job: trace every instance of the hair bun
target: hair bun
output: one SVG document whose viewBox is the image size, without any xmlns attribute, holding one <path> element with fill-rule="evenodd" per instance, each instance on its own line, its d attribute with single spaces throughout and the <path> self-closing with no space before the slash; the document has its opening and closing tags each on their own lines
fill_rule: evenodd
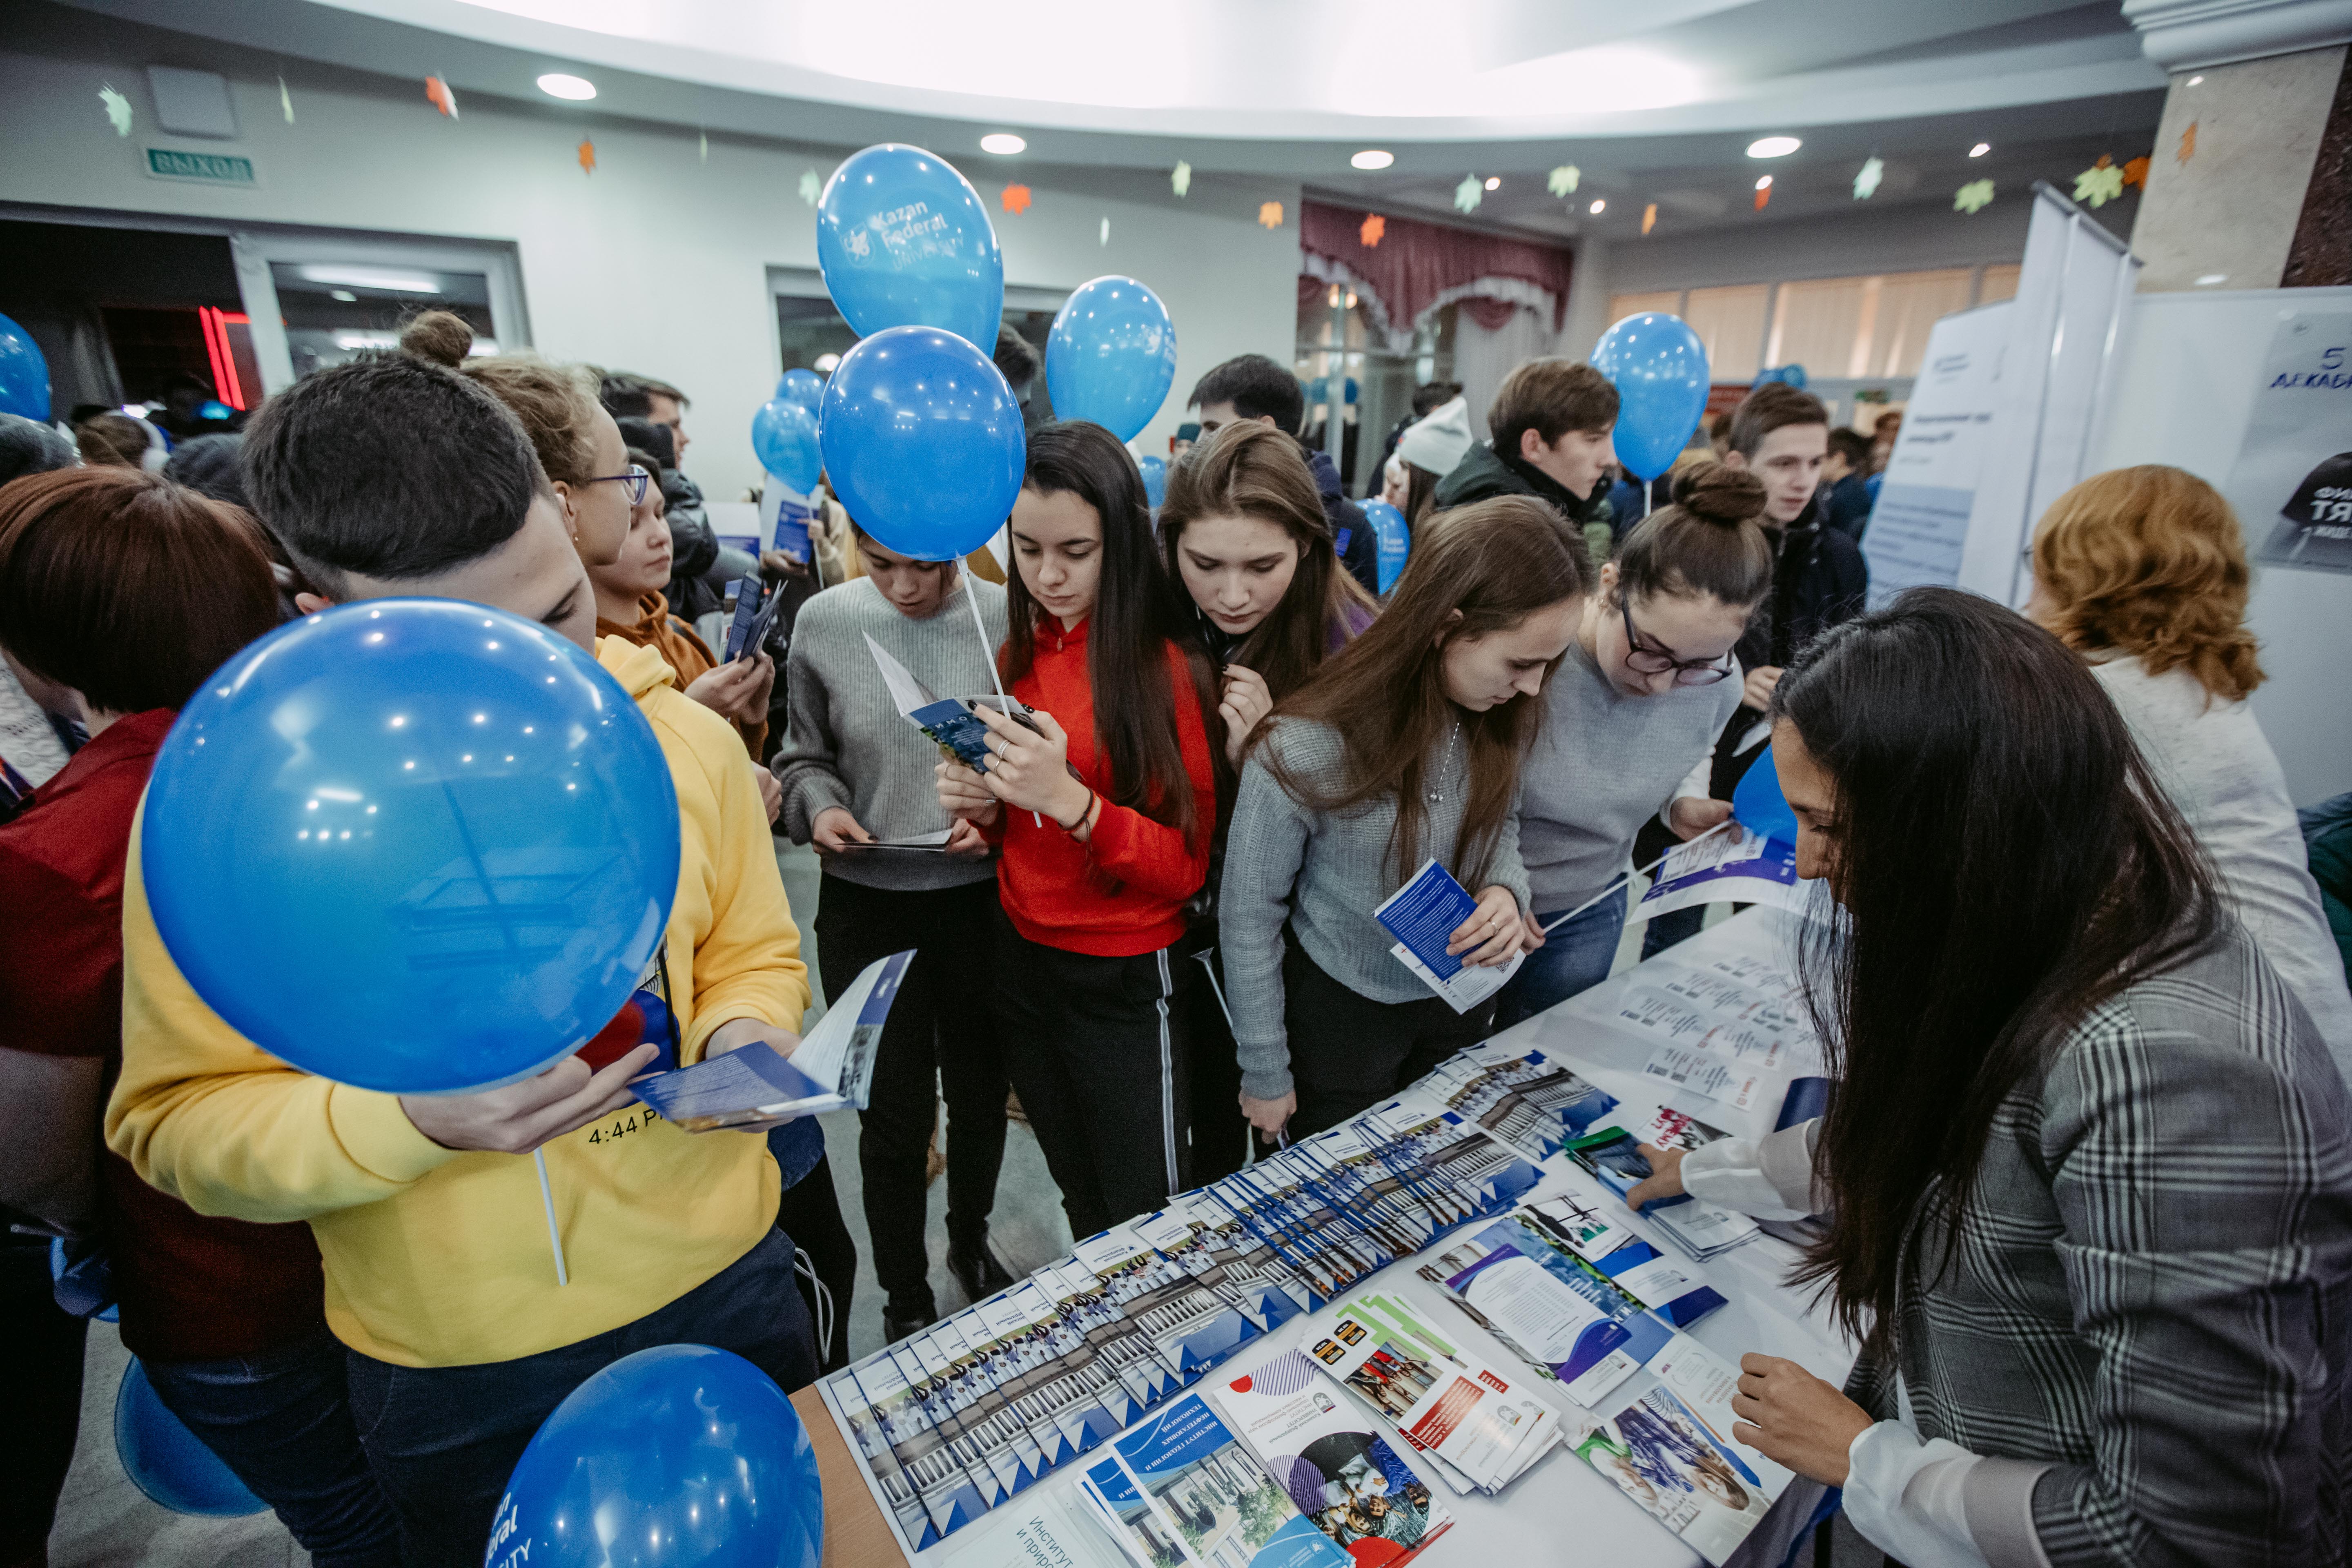
<svg viewBox="0 0 2352 1568">
<path fill-rule="evenodd" d="M 1718 525 L 1734 527 L 1762 515 L 1768 500 L 1761 481 L 1751 472 L 1715 461 L 1703 461 L 1691 466 L 1676 478 L 1673 489 L 1674 503 L 1691 514 Z"/>
<path fill-rule="evenodd" d="M 415 357 L 453 369 L 462 365 L 474 342 L 474 332 L 469 323 L 454 312 L 439 310 L 423 311 L 405 325 L 399 337 L 399 349 Z"/>
</svg>

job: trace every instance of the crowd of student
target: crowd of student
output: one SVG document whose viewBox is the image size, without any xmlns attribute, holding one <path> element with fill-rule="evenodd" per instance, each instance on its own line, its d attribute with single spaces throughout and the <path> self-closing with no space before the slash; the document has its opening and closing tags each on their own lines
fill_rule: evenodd
<svg viewBox="0 0 2352 1568">
<path fill-rule="evenodd" d="M 290 615 L 394 594 L 466 597 L 541 622 L 595 655 L 653 726 L 677 786 L 684 867 L 658 965 L 688 1063 L 761 1039 L 789 1048 L 811 993 L 771 830 L 821 856 L 814 940 L 829 1000 L 877 956 L 914 947 L 857 1134 L 865 1213 L 891 1337 L 934 1320 L 924 1219 L 939 1100 L 948 1110 L 948 1266 L 974 1298 L 1010 1283 L 988 1232 L 1013 1092 L 1080 1237 L 1147 1211 L 1279 1140 L 1335 1125 L 1473 1041 L 1605 979 L 1622 942 L 1628 867 L 1715 827 L 1769 735 L 1801 838 L 1839 912 L 1810 925 L 1804 974 L 1841 1085 L 1822 1121 L 1654 1163 L 1644 1200 L 1685 1190 L 1763 1215 L 1833 1216 L 1805 1264 L 1865 1353 L 1845 1394 L 1772 1358 L 1750 1358 L 1741 1403 L 1766 1453 L 1832 1485 L 1867 1539 L 1915 1564 L 2178 1560 L 2344 1562 L 2352 1426 L 2352 999 L 2277 766 L 2243 700 L 2260 680 L 2238 523 L 2209 486 L 2169 468 L 2099 475 L 2040 520 L 2028 615 L 1934 589 L 1867 615 L 1855 512 L 1873 455 L 1800 389 L 1759 386 L 1633 517 L 1611 507 L 1616 390 L 1588 365 L 1543 358 L 1509 374 L 1475 441 L 1458 389 L 1439 388 L 1394 441 L 1385 476 L 1414 533 L 1403 575 L 1376 601 L 1370 531 L 1301 427 L 1297 379 L 1258 355 L 1216 367 L 1156 515 L 1129 451 L 1096 425 L 1038 423 L 999 563 L 910 560 L 851 518 L 816 532 L 818 561 L 720 562 L 681 463 L 686 398 L 668 385 L 469 350 L 463 322 L 428 313 L 388 353 L 307 377 L 178 478 L 139 462 L 88 465 L 40 426 L 1 430 L 0 649 L 43 718 L 0 730 L 54 751 L 0 836 L 13 929 L 0 947 L 0 1079 L 23 1131 L 7 1171 L 6 1312 L 26 1399 L 0 1563 L 37 1562 L 74 1438 L 85 1322 L 55 1303 L 110 1298 L 159 1394 L 328 1566 L 474 1563 L 501 1486 L 531 1432 L 583 1378 L 634 1349 L 683 1340 L 735 1350 L 792 1389 L 844 1361 L 854 1252 L 815 1124 L 693 1136 L 649 1117 L 592 1144 L 654 1051 L 622 1029 L 540 1078 L 470 1095 L 395 1098 L 304 1076 L 240 1039 L 182 978 L 148 913 L 136 828 L 143 781 L 177 709 L 217 664 Z M 1398 963 L 1370 911 L 1433 858 L 1475 899 L 1448 949 L 1474 966 L 1525 961 L 1497 998 L 1459 1015 Z M 720 663 L 691 626 L 727 570 L 776 574 L 798 603 L 785 652 Z M 945 760 L 890 701 L 869 642 L 940 695 L 1009 691 L 1034 723 L 986 708 L 987 768 Z M 542 1147 L 565 1194 L 569 1285 L 551 1277 L 530 1152 Z M 948 828 L 941 853 L 880 848 Z M 1654 921 L 1645 952 L 1696 928 Z M 54 1300 L 47 1235 L 69 1240 Z"/>
</svg>

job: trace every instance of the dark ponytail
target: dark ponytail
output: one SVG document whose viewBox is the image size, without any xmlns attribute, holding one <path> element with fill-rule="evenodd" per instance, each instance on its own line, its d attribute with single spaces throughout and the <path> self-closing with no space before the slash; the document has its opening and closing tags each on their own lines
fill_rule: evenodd
<svg viewBox="0 0 2352 1568">
<path fill-rule="evenodd" d="M 1714 598 L 1731 606 L 1751 606 L 1761 601 L 1770 587 L 1774 551 L 1759 521 L 1767 507 L 1764 486 L 1750 471 L 1705 460 L 1685 469 L 1675 480 L 1673 503 L 1644 520 L 1625 537 L 1616 552 L 1617 593 L 1628 598 L 1647 598 L 1661 595 Z"/>
</svg>

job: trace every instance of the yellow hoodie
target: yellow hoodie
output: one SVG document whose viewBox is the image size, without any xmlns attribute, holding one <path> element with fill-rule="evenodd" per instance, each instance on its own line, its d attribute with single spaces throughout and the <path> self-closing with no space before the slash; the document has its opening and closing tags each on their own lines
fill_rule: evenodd
<svg viewBox="0 0 2352 1568">
<path fill-rule="evenodd" d="M 446 1150 L 418 1133 L 392 1095 L 332 1083 L 293 1068 L 242 1038 L 194 994 L 160 940 L 146 898 L 134 826 L 124 888 L 123 1068 L 106 1112 L 107 1141 L 146 1181 L 203 1213 L 260 1221 L 310 1220 L 324 1259 L 326 1319 L 338 1338 L 362 1353 L 399 1365 L 438 1366 L 507 1361 L 569 1344 L 641 1319 L 713 1277 L 757 1245 L 775 1221 L 781 1177 L 761 1135 L 729 1131 L 687 1134 L 636 1104 L 543 1147 L 571 1282 L 559 1288 L 532 1157 Z M 735 1016 L 796 1029 L 810 993 L 758 788 L 735 729 L 673 688 L 673 672 L 656 651 L 612 637 L 598 639 L 597 658 L 640 705 L 669 763 L 680 804 L 683 855 L 664 949 L 685 1064 L 699 1061 L 711 1031 Z"/>
</svg>

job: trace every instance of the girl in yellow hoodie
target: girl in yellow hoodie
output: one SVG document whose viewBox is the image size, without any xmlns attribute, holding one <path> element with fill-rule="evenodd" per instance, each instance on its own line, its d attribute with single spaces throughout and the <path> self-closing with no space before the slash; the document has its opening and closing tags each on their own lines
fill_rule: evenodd
<svg viewBox="0 0 2352 1568">
<path fill-rule="evenodd" d="M 413 1565 L 478 1563 L 501 1489 L 531 1433 L 573 1386 L 612 1360 L 654 1344 L 693 1341 L 736 1350 L 792 1389 L 815 1375 L 809 1320 L 792 1282 L 792 1242 L 775 1228 L 779 1173 L 761 1136 L 685 1133 L 636 1103 L 626 1084 L 655 1055 L 641 1045 L 598 1070 L 574 1057 L 536 1079 L 470 1096 L 402 1097 L 336 1084 L 296 1070 L 239 1037 L 194 994 L 161 942 L 149 910 L 134 826 L 124 886 L 124 1068 L 107 1110 L 107 1140 L 147 1181 L 205 1214 L 311 1224 L 323 1258 L 327 1321 L 348 1348 L 352 1407 L 371 1461 L 400 1515 Z M 272 398 L 247 435 L 254 504 L 315 584 L 336 600 L 424 594 L 485 602 L 549 625 L 593 652 L 640 706 L 671 766 L 681 814 L 681 870 L 658 968 L 677 1022 L 681 1065 L 759 1040 L 790 1050 L 809 992 L 759 792 L 734 729 L 680 693 L 658 652 L 593 635 L 595 604 L 559 502 L 515 419 L 481 388 L 441 368 L 399 356 L 328 370 Z M 570 1278 L 558 1284 L 530 1151 L 543 1146 Z"/>
</svg>

